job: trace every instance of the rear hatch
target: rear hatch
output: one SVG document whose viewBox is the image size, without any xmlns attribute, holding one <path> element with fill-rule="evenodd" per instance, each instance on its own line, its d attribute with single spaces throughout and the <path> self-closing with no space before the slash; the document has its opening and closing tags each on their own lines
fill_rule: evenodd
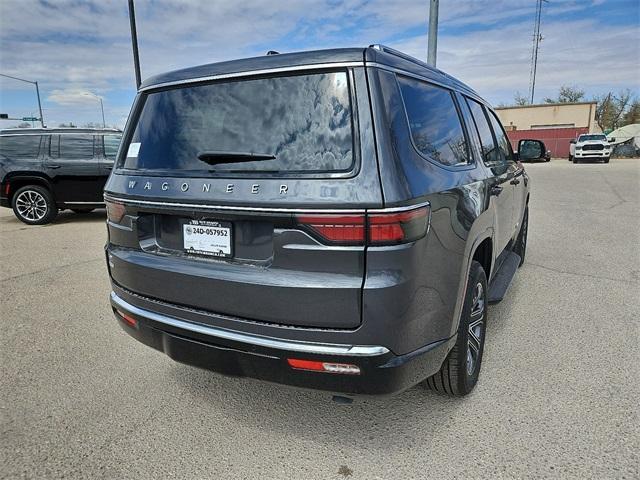
<svg viewBox="0 0 640 480">
<path fill-rule="evenodd" d="M 365 269 L 364 209 L 382 207 L 364 71 L 358 68 L 233 79 L 145 91 L 137 97 L 117 164 L 105 188 L 109 217 L 109 263 L 112 280 L 123 289 L 154 299 L 243 320 L 315 328 L 356 328 L 361 322 L 362 287 Z"/>
</svg>

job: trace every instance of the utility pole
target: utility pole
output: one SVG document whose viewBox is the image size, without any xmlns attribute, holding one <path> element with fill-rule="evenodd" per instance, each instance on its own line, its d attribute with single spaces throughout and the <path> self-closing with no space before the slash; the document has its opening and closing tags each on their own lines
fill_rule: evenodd
<svg viewBox="0 0 640 480">
<path fill-rule="evenodd" d="M 439 0 L 430 0 L 429 22 L 428 39 L 428 52 L 427 63 L 434 67 L 436 66 L 437 46 L 438 15 L 439 4 Z"/>
<path fill-rule="evenodd" d="M 530 104 L 534 104 L 535 83 L 536 79 L 537 67 L 539 44 L 542 39 L 542 35 L 540 34 L 541 16 L 543 1 L 546 2 L 549 0 L 536 0 L 536 12 L 534 26 L 532 55 L 531 60 L 530 79 L 529 90 Z"/>
<path fill-rule="evenodd" d="M 38 83 L 37 81 L 32 81 L 28 80 L 3 74 L 0 74 L 0 76 L 28 83 L 35 85 L 37 97 L 40 118 L 39 118 L 42 128 L 46 128 L 43 120 L 43 116 L 40 97 Z"/>
<path fill-rule="evenodd" d="M 128 0 L 129 14 L 131 34 L 133 54 L 135 74 L 136 78 L 136 88 L 138 89 L 141 84 L 141 78 L 137 36 L 134 4 L 133 0 Z"/>
</svg>

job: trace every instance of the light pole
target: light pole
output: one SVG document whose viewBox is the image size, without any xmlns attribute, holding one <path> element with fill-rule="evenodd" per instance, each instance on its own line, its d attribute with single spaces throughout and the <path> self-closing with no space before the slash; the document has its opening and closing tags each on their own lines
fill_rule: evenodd
<svg viewBox="0 0 640 480">
<path fill-rule="evenodd" d="M 28 80 L 3 74 L 0 74 L 0 76 L 20 81 L 28 83 L 35 85 L 37 97 L 40 116 L 39 120 L 40 120 L 42 128 L 45 128 L 45 123 L 44 125 L 42 110 L 40 97 L 38 83 L 37 81 L 32 81 Z"/>
<path fill-rule="evenodd" d="M 428 33 L 428 52 L 427 63 L 434 67 L 436 66 L 437 48 L 438 15 L 439 5 L 439 0 L 430 0 L 429 28 Z"/>
<path fill-rule="evenodd" d="M 106 128 L 105 116 L 104 115 L 103 101 L 101 97 L 92 93 L 93 92 L 83 92 L 82 95 L 89 96 L 91 96 L 98 99 L 100 102 L 102 117 L 103 124 L 103 128 Z"/>
</svg>

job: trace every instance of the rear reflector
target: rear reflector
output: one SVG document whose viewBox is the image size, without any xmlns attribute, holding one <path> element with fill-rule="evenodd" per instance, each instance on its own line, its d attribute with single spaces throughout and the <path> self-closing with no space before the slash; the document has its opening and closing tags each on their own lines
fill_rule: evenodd
<svg viewBox="0 0 640 480">
<path fill-rule="evenodd" d="M 105 203 L 107 212 L 107 216 L 108 220 L 114 223 L 120 223 L 125 213 L 125 207 L 123 204 L 110 201 L 106 200 Z"/>
<path fill-rule="evenodd" d="M 126 324 L 133 328 L 137 328 L 137 320 L 131 316 L 127 314 L 126 314 L 119 310 L 116 310 L 116 312 Z"/>
<path fill-rule="evenodd" d="M 360 369 L 358 366 L 351 364 L 336 363 L 288 358 L 287 361 L 290 366 L 294 369 L 330 373 L 358 375 L 360 374 Z"/>
<path fill-rule="evenodd" d="M 427 232 L 430 210 L 427 205 L 406 211 L 393 213 L 375 213 L 348 215 L 331 214 L 301 215 L 296 216 L 299 225 L 325 243 L 339 245 L 391 245 L 411 242 L 423 237 Z"/>
</svg>

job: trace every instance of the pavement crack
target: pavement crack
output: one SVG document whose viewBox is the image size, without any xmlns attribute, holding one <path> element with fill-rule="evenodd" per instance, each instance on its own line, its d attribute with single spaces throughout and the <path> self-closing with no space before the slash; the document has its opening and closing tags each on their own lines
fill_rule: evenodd
<svg viewBox="0 0 640 480">
<path fill-rule="evenodd" d="M 527 261 L 526 264 L 531 266 L 535 266 L 546 270 L 561 274 L 571 275 L 588 278 L 592 278 L 601 280 L 605 280 L 624 283 L 629 284 L 637 284 L 638 282 L 631 280 L 621 279 L 589 274 L 585 273 L 580 273 L 562 270 L 551 267 L 544 265 L 534 263 Z"/>
<path fill-rule="evenodd" d="M 74 266 L 87 264 L 105 260 L 101 257 L 93 259 L 75 262 L 51 267 L 35 271 L 17 275 L 5 278 L 4 279 L 0 279 L 0 283 L 5 282 L 43 273 L 50 271 Z"/>
</svg>

